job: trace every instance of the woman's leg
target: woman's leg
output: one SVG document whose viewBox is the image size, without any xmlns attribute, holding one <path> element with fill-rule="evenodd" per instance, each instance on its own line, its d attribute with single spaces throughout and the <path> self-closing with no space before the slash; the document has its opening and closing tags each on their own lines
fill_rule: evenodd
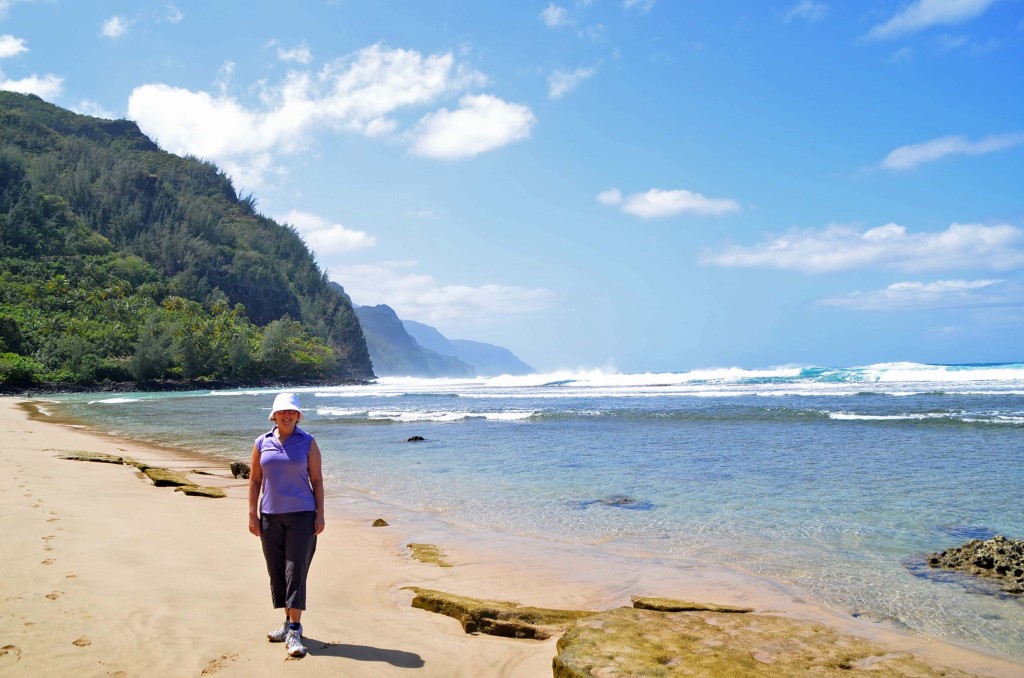
<svg viewBox="0 0 1024 678">
<path fill-rule="evenodd" d="M 306 583 L 308 571 L 316 548 L 315 513 L 311 511 L 291 514 L 287 514 L 288 518 L 284 542 L 284 565 L 286 590 L 284 607 L 286 607 L 291 621 L 298 622 L 301 618 L 301 613 L 306 607 Z"/>
<path fill-rule="evenodd" d="M 261 523 L 261 541 L 268 571 L 273 605 L 277 608 L 287 607 L 286 597 L 287 587 L 286 546 L 286 535 L 285 522 L 280 515 L 264 514 L 260 517 Z"/>
</svg>

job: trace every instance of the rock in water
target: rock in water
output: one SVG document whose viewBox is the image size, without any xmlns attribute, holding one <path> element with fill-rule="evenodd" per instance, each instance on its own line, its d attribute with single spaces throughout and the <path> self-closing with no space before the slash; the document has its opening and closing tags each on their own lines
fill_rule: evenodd
<svg viewBox="0 0 1024 678">
<path fill-rule="evenodd" d="M 1024 594 L 1024 539 L 1008 539 L 1000 534 L 992 538 L 984 540 L 978 539 L 972 540 L 959 547 L 932 554 L 928 558 L 928 564 L 932 567 L 956 570 L 980 577 L 990 578 L 999 582 L 1006 593 L 1017 594 Z"/>
</svg>

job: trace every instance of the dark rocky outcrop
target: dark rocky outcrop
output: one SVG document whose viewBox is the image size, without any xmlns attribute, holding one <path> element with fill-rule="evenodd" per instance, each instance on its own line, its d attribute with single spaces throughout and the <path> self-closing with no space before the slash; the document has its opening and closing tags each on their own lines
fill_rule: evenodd
<svg viewBox="0 0 1024 678">
<path fill-rule="evenodd" d="M 386 527 L 390 525 L 382 518 L 377 518 L 372 522 L 372 527 Z"/>
<path fill-rule="evenodd" d="M 409 437 L 406 442 L 422 442 L 426 440 L 423 436 L 415 435 L 410 437 Z"/>
<path fill-rule="evenodd" d="M 951 548 L 928 556 L 928 563 L 931 567 L 950 569 L 997 581 L 1008 594 L 1024 594 L 1024 539 L 1008 539 L 1000 534 L 990 539 L 978 539 L 972 540 L 959 547 Z"/>
<path fill-rule="evenodd" d="M 240 462 L 234 462 L 230 464 L 230 469 L 233 477 L 237 479 L 240 475 L 244 479 L 249 479 L 251 470 L 248 464 Z"/>
</svg>

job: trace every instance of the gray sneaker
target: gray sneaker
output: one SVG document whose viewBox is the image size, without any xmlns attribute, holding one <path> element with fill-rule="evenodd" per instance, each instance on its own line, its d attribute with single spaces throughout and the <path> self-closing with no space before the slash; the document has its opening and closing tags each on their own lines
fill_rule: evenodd
<svg viewBox="0 0 1024 678">
<path fill-rule="evenodd" d="M 293 657 L 303 657 L 307 653 L 307 649 L 303 644 L 301 638 L 301 628 L 296 630 L 289 630 L 286 636 L 286 648 L 287 654 Z"/>
<path fill-rule="evenodd" d="M 289 622 L 286 618 L 281 627 L 272 631 L 267 634 L 267 637 L 270 642 L 284 642 L 290 629 L 289 628 Z M 299 629 L 299 633 L 301 634 L 302 629 L 300 624 Z"/>
</svg>

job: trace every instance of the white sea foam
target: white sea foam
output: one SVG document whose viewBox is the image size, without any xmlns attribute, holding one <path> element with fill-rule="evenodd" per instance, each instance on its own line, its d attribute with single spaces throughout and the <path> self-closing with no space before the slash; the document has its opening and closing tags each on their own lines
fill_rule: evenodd
<svg viewBox="0 0 1024 678">
<path fill-rule="evenodd" d="M 93 400 L 89 401 L 89 404 L 99 404 L 112 405 L 139 402 L 144 399 L 138 398 L 134 398 L 116 397 L 107 399 Z"/>
</svg>

